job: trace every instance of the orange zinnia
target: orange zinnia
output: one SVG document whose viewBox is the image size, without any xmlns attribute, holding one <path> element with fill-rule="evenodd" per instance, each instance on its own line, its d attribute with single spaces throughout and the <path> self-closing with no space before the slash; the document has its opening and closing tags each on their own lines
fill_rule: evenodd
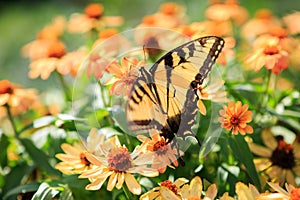
<svg viewBox="0 0 300 200">
<path fill-rule="evenodd" d="M 221 124 L 222 122 L 222 127 L 227 130 L 232 130 L 233 134 L 237 135 L 239 131 L 243 136 L 247 133 L 253 133 L 253 128 L 249 125 L 246 124 L 252 121 L 251 115 L 252 117 L 252 112 L 248 110 L 248 105 L 243 105 L 239 100 L 237 103 L 233 102 L 231 102 L 226 106 L 222 107 L 225 109 L 219 111 L 221 117 L 218 119 Z"/>
<path fill-rule="evenodd" d="M 288 68 L 289 64 L 289 55 L 287 51 L 283 50 L 281 45 L 279 43 L 279 38 L 270 36 L 261 36 L 256 40 L 254 44 L 255 52 L 251 55 L 250 55 L 246 58 L 245 62 L 249 64 L 253 67 L 255 71 L 258 71 L 264 66 L 268 69 L 272 71 L 272 73 L 276 74 L 280 73 L 281 70 L 284 70 Z"/>
</svg>

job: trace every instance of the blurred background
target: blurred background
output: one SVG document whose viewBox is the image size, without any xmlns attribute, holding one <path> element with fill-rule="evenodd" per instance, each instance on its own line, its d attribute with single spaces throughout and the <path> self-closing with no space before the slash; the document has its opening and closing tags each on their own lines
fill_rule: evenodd
<svg viewBox="0 0 300 200">
<path fill-rule="evenodd" d="M 114 0 L 98 1 L 76 0 L 46 0 L 42 1 L 38 0 L 0 0 L 0 79 L 7 79 L 13 82 L 18 83 L 26 87 L 33 87 L 42 90 L 51 87 L 55 87 L 57 79 L 51 77 L 44 82 L 39 79 L 29 79 L 27 75 L 28 71 L 29 60 L 21 57 L 21 47 L 34 39 L 38 31 L 51 22 L 54 17 L 58 15 L 63 15 L 68 18 L 73 13 L 78 12 L 82 12 L 85 6 L 92 2 L 98 2 L 104 5 L 106 15 L 121 15 L 125 17 L 125 27 L 133 27 L 138 24 L 143 16 L 149 14 L 154 13 L 158 8 L 161 3 L 169 1 L 159 0 L 153 1 L 131 0 Z M 300 0 L 293 0 L 241 0 L 240 4 L 248 9 L 251 17 L 258 8 L 267 8 L 273 11 L 276 16 L 281 17 L 296 10 L 300 10 Z M 209 3 L 205 0 L 195 0 L 183 1 L 174 0 L 177 2 L 186 5 L 190 21 L 201 21 L 204 17 L 204 10 Z M 76 36 L 68 37 L 68 48 L 77 47 L 83 39 L 80 35 Z"/>
</svg>

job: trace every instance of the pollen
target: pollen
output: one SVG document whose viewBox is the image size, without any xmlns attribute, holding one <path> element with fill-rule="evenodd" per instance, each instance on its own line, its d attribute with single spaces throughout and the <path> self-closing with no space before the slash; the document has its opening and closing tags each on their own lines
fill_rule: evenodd
<svg viewBox="0 0 300 200">
<path fill-rule="evenodd" d="M 299 200 L 300 198 L 300 188 L 295 188 L 291 190 L 290 195 L 290 200 Z"/>
<path fill-rule="evenodd" d="M 288 34 L 286 30 L 284 28 L 278 27 L 273 28 L 271 31 L 270 29 L 270 33 L 271 35 L 282 39 L 282 38 L 286 38 Z"/>
<path fill-rule="evenodd" d="M 161 6 L 160 9 L 161 12 L 167 15 L 173 15 L 177 13 L 178 11 L 178 5 L 172 2 L 168 2 L 170 3 L 166 3 Z"/>
<path fill-rule="evenodd" d="M 88 160 L 84 154 L 85 153 L 81 153 L 80 156 L 81 163 L 87 166 L 89 166 L 91 164 Z"/>
<path fill-rule="evenodd" d="M 124 172 L 129 169 L 132 165 L 132 159 L 129 153 L 127 148 L 122 147 L 118 148 L 112 149 L 108 156 L 108 166 L 109 166 L 111 170 L 113 170 L 117 172 Z"/>
<path fill-rule="evenodd" d="M 66 54 L 66 52 L 64 44 L 61 42 L 57 41 L 52 44 L 51 45 L 48 50 L 48 57 L 60 58 Z"/>
<path fill-rule="evenodd" d="M 279 52 L 279 51 L 278 47 L 274 46 L 266 46 L 264 50 L 264 54 L 268 55 L 272 55 L 280 53 Z"/>
<path fill-rule="evenodd" d="M 89 4 L 85 9 L 85 14 L 91 18 L 95 18 L 98 19 L 103 15 L 104 9 L 102 5 L 101 4 L 97 4 L 98 3 L 94 4 Z"/>
<path fill-rule="evenodd" d="M 233 115 L 232 117 L 231 115 L 230 122 L 233 126 L 238 126 L 240 122 L 239 118 L 235 115 Z"/>
<path fill-rule="evenodd" d="M 177 186 L 170 181 L 171 180 L 168 180 L 161 182 L 160 185 L 166 187 L 170 190 L 175 194 L 177 195 L 178 194 L 178 190 Z"/>
<path fill-rule="evenodd" d="M 271 160 L 274 166 L 275 165 L 282 167 L 280 168 L 288 169 L 292 169 L 295 165 L 295 159 L 294 150 L 293 146 L 287 143 L 283 140 L 280 140 L 279 139 L 277 148 L 273 151 L 271 158 Z"/>
<path fill-rule="evenodd" d="M 98 37 L 101 39 L 105 39 L 110 37 L 118 33 L 119 32 L 115 29 L 107 29 L 105 30 L 104 30 L 100 32 L 99 33 Z"/>
<path fill-rule="evenodd" d="M 164 139 L 159 140 L 161 141 L 156 142 L 153 146 L 153 150 L 156 154 L 160 155 L 164 155 L 166 153 L 167 149 L 167 144 Z"/>
<path fill-rule="evenodd" d="M 1 82 L 0 80 L 0 94 L 11 94 L 13 93 L 13 89 L 11 84 L 10 82 L 6 80 L 2 80 Z"/>
</svg>

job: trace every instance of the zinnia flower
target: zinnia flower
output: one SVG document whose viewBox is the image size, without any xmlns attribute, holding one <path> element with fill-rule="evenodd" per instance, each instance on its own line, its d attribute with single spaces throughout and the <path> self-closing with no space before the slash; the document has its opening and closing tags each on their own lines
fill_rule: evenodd
<svg viewBox="0 0 300 200">
<path fill-rule="evenodd" d="M 216 184 L 213 184 L 208 187 L 203 198 L 201 198 L 203 190 L 203 185 L 202 181 L 200 177 L 196 176 L 191 180 L 190 184 L 186 184 L 182 187 L 180 191 L 182 200 L 193 200 L 191 199 L 198 200 L 215 199 L 217 195 L 218 190 Z"/>
<path fill-rule="evenodd" d="M 257 200 L 257 195 L 258 197 L 260 193 L 259 192 L 252 184 L 249 184 L 249 186 L 241 182 L 239 182 L 236 184 L 236 188 L 235 190 L 238 197 L 237 199 L 240 200 Z"/>
<path fill-rule="evenodd" d="M 211 6 L 207 8 L 205 13 L 206 17 L 210 20 L 219 21 L 227 21 L 231 20 L 237 23 L 237 24 L 241 24 L 245 22 L 246 21 L 248 17 L 248 13 L 246 9 L 243 7 L 239 5 L 237 0 L 228 0 L 223 4 L 219 3 L 211 5 Z"/>
<path fill-rule="evenodd" d="M 7 80 L 1 80 L 0 83 L 0 107 L 7 105 L 9 106 L 13 115 L 17 115 L 23 113 L 34 106 L 38 101 L 37 95 L 37 91 L 33 89 L 25 89 L 20 86 L 17 85 L 12 83 Z"/>
<path fill-rule="evenodd" d="M 104 134 L 97 134 L 97 129 L 93 128 L 90 132 L 88 137 L 88 141 L 86 145 L 84 144 L 80 144 L 76 142 L 72 145 L 65 143 L 62 144 L 61 147 L 65 153 L 65 154 L 60 153 L 55 155 L 59 159 L 63 161 L 55 165 L 55 168 L 59 170 L 65 174 L 79 174 L 93 167 L 91 163 L 86 157 L 84 153 L 87 150 L 93 153 L 97 151 L 99 144 L 103 143 L 103 142 L 105 138 Z"/>
<path fill-rule="evenodd" d="M 202 85 L 198 88 L 197 93 L 199 97 L 197 104 L 199 110 L 202 115 L 206 115 L 206 109 L 204 104 L 202 100 L 210 100 L 214 102 L 222 102 L 227 101 L 226 94 L 226 92 L 221 90 L 224 84 L 224 81 L 220 80 L 216 81 L 212 83 L 208 84 L 209 80 L 207 79 L 205 79 Z"/>
<path fill-rule="evenodd" d="M 171 143 L 167 144 L 164 138 L 160 136 L 160 134 L 154 130 L 152 131 L 151 129 L 150 134 L 151 139 L 147 137 L 142 135 L 138 135 L 137 138 L 146 146 L 144 154 L 148 154 L 153 156 L 153 163 L 151 166 L 152 168 L 157 169 L 160 173 L 164 173 L 167 167 L 167 166 L 172 167 L 171 165 L 172 165 L 176 167 L 178 166 L 177 156 L 179 156 L 176 148 L 171 148 Z M 179 153 L 183 154 L 182 152 Z"/>
<path fill-rule="evenodd" d="M 285 190 L 277 184 L 268 182 L 270 183 L 268 183 L 272 189 L 276 191 L 275 193 L 263 193 L 259 195 L 256 199 L 257 200 L 295 200 L 299 200 L 300 198 L 300 189 L 298 186 L 297 188 L 290 184 L 285 184 L 286 190 Z"/>
<path fill-rule="evenodd" d="M 95 4 L 91 4 L 87 5 L 85 9 L 83 14 L 76 13 L 72 14 L 68 25 L 68 31 L 72 33 L 84 33 L 89 31 L 93 29 L 99 30 L 106 26 L 119 26 L 123 24 L 123 18 L 120 16 L 103 16 L 104 12 L 104 9 L 102 5 L 98 3 L 93 3 Z"/>
<path fill-rule="evenodd" d="M 77 75 L 77 72 L 79 68 L 87 53 L 86 49 L 82 48 L 76 51 L 72 52 L 66 53 L 63 43 L 57 41 L 51 45 L 49 48 L 49 53 L 47 58 L 44 58 L 38 59 L 30 63 L 30 68 L 29 77 L 32 78 L 37 78 L 39 75 L 44 80 L 48 78 L 52 72 L 56 70 L 58 72 L 63 75 L 69 74 L 73 76 L 73 77 Z"/>
<path fill-rule="evenodd" d="M 180 188 L 186 183 L 188 182 L 188 180 L 184 178 L 178 178 L 173 183 L 169 180 L 164 181 L 159 184 L 160 186 L 154 188 L 149 191 L 141 196 L 140 199 L 141 200 L 162 200 L 166 199 L 171 200 L 181 200 L 180 192 Z"/>
<path fill-rule="evenodd" d="M 279 182 L 282 186 L 285 180 L 288 184 L 296 185 L 295 179 L 295 175 L 300 176 L 300 167 L 299 163 L 300 159 L 300 147 L 299 143 L 295 140 L 293 144 L 289 144 L 284 141 L 282 137 L 275 138 L 272 133 L 269 129 L 265 129 L 262 133 L 262 140 L 266 147 L 250 142 L 248 143 L 250 148 L 252 152 L 260 157 L 254 159 L 254 163 L 256 168 L 259 172 L 263 172 L 273 181 Z"/>
<path fill-rule="evenodd" d="M 299 23 L 297 23 L 300 19 L 300 12 L 298 11 L 299 12 L 295 12 L 287 15 L 283 17 L 283 20 L 287 27 L 290 34 L 295 34 L 300 33 L 300 27 Z"/>
<path fill-rule="evenodd" d="M 115 188 L 120 189 L 125 181 L 128 189 L 134 194 L 139 195 L 141 192 L 141 187 L 133 175 L 133 174 L 137 173 L 149 177 L 153 177 L 158 176 L 158 172 L 154 169 L 147 166 L 152 163 L 152 158 L 147 154 L 141 154 L 142 147 L 138 145 L 132 153 L 128 152 L 128 150 L 125 146 L 120 144 L 119 140 L 116 136 L 104 142 L 103 144 L 99 145 L 99 149 L 98 153 L 93 154 L 86 152 L 85 154 L 87 158 L 95 167 L 82 173 L 79 177 L 82 178 L 89 178 L 91 183 L 86 186 L 86 190 L 99 190 L 109 176 L 107 187 L 107 191 L 111 191 Z"/>
<path fill-rule="evenodd" d="M 124 96 L 128 96 L 131 90 L 133 82 L 135 81 L 138 75 L 138 71 L 139 67 L 146 65 L 143 61 L 139 61 L 135 58 L 129 59 L 125 57 L 121 59 L 121 64 L 115 63 L 112 64 L 108 67 L 107 67 L 106 71 L 111 74 L 114 74 L 114 76 L 105 82 L 105 85 L 112 85 L 109 91 L 110 95 L 114 94 L 118 96 L 118 95 L 123 94 Z"/>
<path fill-rule="evenodd" d="M 252 112 L 248 110 L 248 105 L 243 105 L 239 100 L 237 103 L 231 102 L 227 106 L 223 106 L 223 110 L 218 111 L 220 112 L 221 117 L 218 119 L 221 124 L 222 122 L 222 127 L 226 129 L 227 130 L 232 130 L 233 134 L 237 135 L 239 131 L 243 136 L 247 133 L 253 133 L 253 128 L 249 125 L 246 124 L 252 121 L 251 115 L 252 117 Z"/>
<path fill-rule="evenodd" d="M 253 67 L 255 71 L 259 71 L 264 65 L 267 69 L 272 71 L 272 73 L 276 74 L 280 73 L 281 70 L 287 69 L 289 65 L 289 61 L 288 52 L 282 49 L 281 45 L 279 43 L 279 38 L 275 37 L 263 37 L 263 39 L 258 38 L 256 42 L 256 44 L 254 44 L 255 50 L 254 48 L 254 53 L 246 58 L 245 62 L 249 64 Z"/>
</svg>

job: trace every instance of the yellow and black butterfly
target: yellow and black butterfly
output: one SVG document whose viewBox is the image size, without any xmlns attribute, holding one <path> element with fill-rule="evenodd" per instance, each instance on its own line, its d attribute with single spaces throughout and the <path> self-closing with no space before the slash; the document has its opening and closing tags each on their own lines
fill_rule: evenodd
<svg viewBox="0 0 300 200">
<path fill-rule="evenodd" d="M 186 43 L 168 52 L 155 63 L 148 72 L 144 67 L 140 68 L 139 75 L 133 84 L 131 94 L 127 103 L 127 118 L 129 130 L 136 132 L 154 129 L 158 130 L 161 136 L 169 143 L 173 142 L 173 147 L 179 148 L 175 137 L 180 137 L 184 140 L 189 136 L 195 137 L 200 145 L 200 142 L 192 132 L 191 128 L 195 123 L 195 117 L 197 113 L 197 101 L 199 98 L 197 94 L 197 90 L 207 76 L 221 51 L 224 45 L 224 39 L 214 36 L 208 36 L 196 39 Z"/>
</svg>

